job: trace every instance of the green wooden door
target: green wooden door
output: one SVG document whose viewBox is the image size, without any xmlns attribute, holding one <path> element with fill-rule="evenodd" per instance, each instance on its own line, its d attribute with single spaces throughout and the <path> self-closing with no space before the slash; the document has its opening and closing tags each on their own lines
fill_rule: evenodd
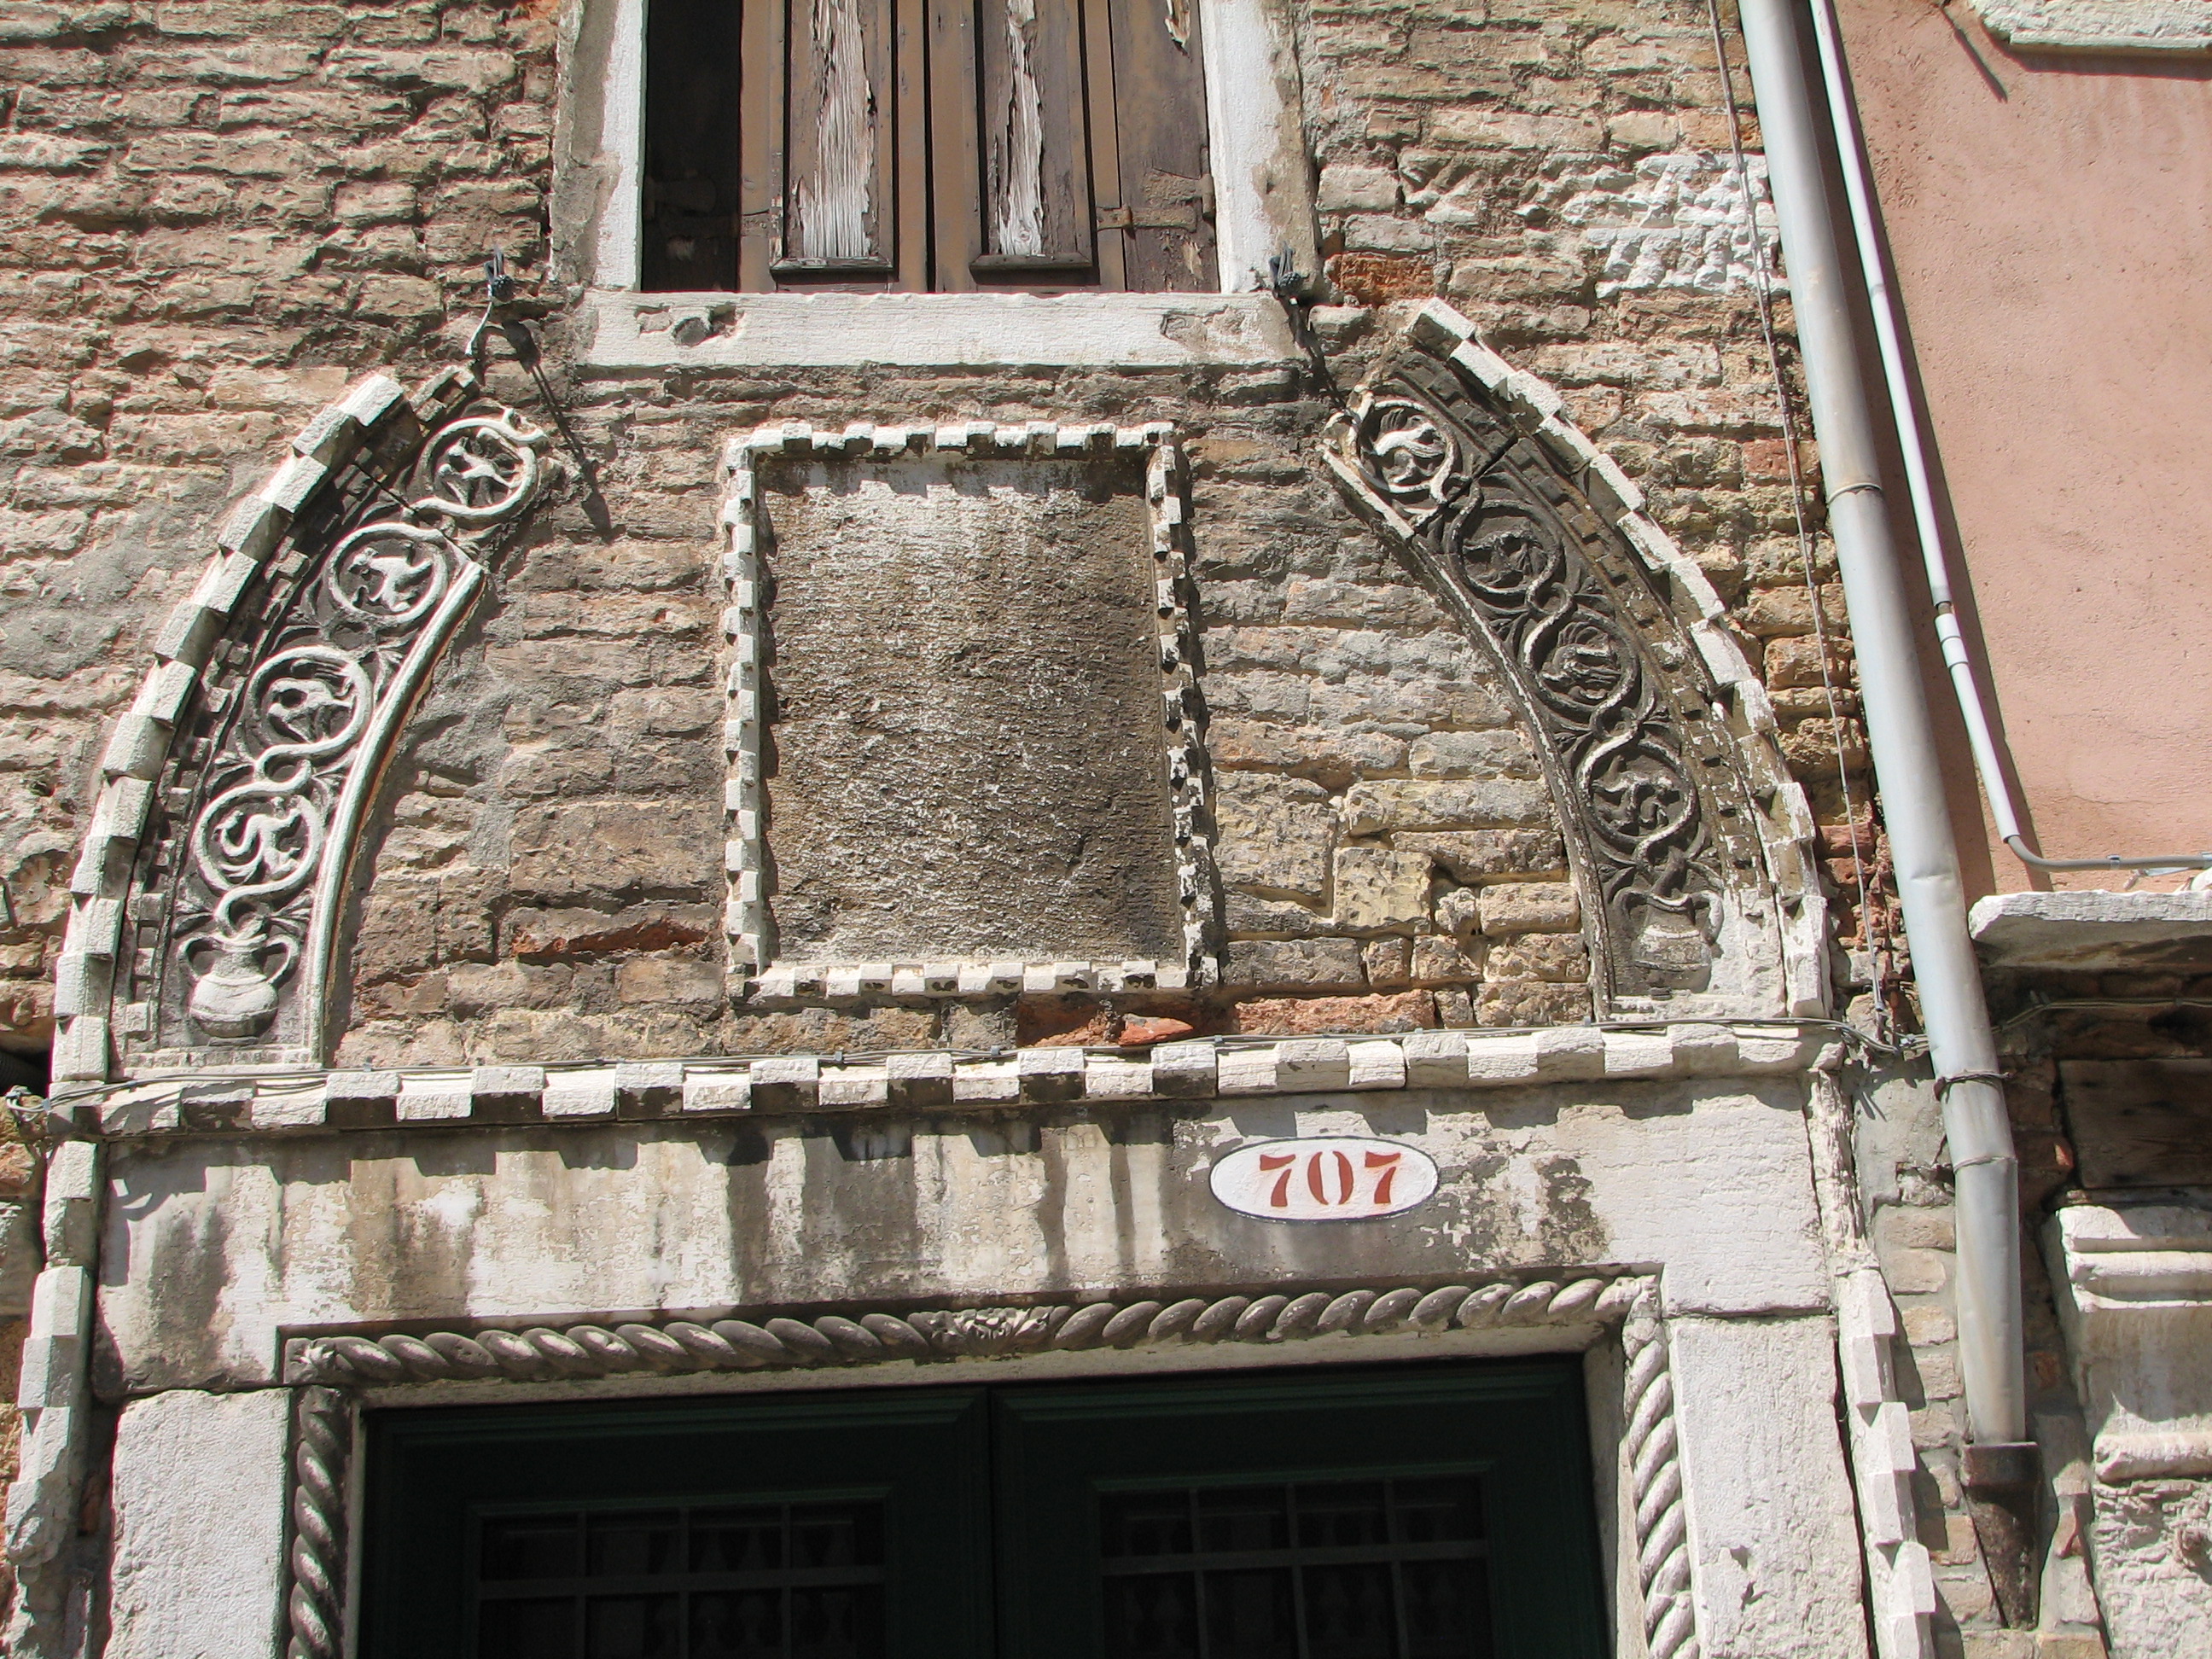
<svg viewBox="0 0 2212 1659">
<path fill-rule="evenodd" d="M 991 1650 L 988 1401 L 981 1389 L 885 1389 L 632 1404 L 373 1413 L 368 1423 L 362 1641 L 369 1659 L 972 1659 Z"/>
<path fill-rule="evenodd" d="M 615 1405 L 373 1413 L 369 1420 L 362 1659 L 1600 1659 L 1605 1638 L 1577 1364 L 1541 1360 L 961 1389 L 894 1389 Z"/>
</svg>

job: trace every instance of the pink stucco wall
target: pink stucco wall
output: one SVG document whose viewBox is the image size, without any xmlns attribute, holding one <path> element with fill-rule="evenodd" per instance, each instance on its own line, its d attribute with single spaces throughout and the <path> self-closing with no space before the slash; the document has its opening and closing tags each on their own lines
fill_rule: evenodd
<svg viewBox="0 0 2212 1659">
<path fill-rule="evenodd" d="M 2047 856 L 2212 849 L 2212 64 L 2131 56 L 2014 53 L 1983 31 L 1966 0 L 1839 0 L 1853 81 L 2002 725 L 2025 794 L 2032 836 Z M 1994 842 L 1990 864 L 2000 890 L 2044 884 Z M 2117 884 L 2094 875 L 2054 878 L 2062 887 Z"/>
</svg>

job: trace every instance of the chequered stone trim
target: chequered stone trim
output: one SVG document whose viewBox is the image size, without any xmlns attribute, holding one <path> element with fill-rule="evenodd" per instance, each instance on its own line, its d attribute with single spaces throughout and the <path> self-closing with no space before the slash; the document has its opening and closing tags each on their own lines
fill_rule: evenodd
<svg viewBox="0 0 2212 1659">
<path fill-rule="evenodd" d="M 853 424 L 835 431 L 798 422 L 771 424 L 730 440 L 723 459 L 728 489 L 721 517 L 731 539 L 722 563 L 729 601 L 723 624 L 732 644 L 726 724 L 728 899 L 725 915 L 732 992 L 766 997 L 890 995 L 954 998 L 1044 991 L 1178 990 L 1212 982 L 1219 974 L 1209 933 L 1214 883 L 1197 686 L 1185 462 L 1171 423 L 1067 425 L 1039 421 L 1012 427 L 978 421 L 933 426 Z M 777 961 L 771 898 L 766 890 L 766 803 L 761 758 L 766 735 L 763 661 L 769 627 L 759 545 L 769 528 L 762 517 L 757 470 L 775 457 L 886 460 L 935 455 L 1046 459 L 1142 457 L 1156 576 L 1158 645 L 1185 955 L 1180 963 L 964 960 L 794 963 Z"/>
<path fill-rule="evenodd" d="M 1470 1089 L 1538 1085 L 1802 1073 L 1813 1064 L 1829 1039 L 1818 1027 L 1687 1025 L 1634 1030 L 1564 1027 L 1520 1032 L 1426 1030 L 1391 1036 L 1176 1042 L 1131 1053 L 1038 1047 L 987 1054 L 919 1050 L 849 1061 L 817 1056 L 354 1071 L 202 1080 L 178 1074 L 103 1091 L 74 1105 L 58 1098 L 80 1133 L 122 1138 L 162 1134 L 708 1118 L 739 1114 L 993 1110 L 1074 1105 L 1108 1106 L 1404 1089 Z"/>
</svg>

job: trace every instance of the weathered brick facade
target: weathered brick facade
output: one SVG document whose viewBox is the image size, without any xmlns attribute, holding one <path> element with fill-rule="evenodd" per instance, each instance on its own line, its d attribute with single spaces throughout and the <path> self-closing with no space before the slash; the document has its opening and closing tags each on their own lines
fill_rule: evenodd
<svg viewBox="0 0 2212 1659">
<path fill-rule="evenodd" d="M 396 750 L 362 854 L 350 980 L 329 1060 L 349 1069 L 1140 1042 L 1168 1038 L 1575 1025 L 1592 1018 L 1584 917 L 1540 763 L 1497 666 L 1342 501 L 1317 453 L 1322 428 L 1422 298 L 1446 298 L 1513 364 L 1559 388 L 1569 422 L 1643 487 L 1650 513 L 1713 583 L 1765 680 L 1783 752 L 1821 826 L 1839 1010 L 1893 947 L 1840 592 L 1817 525 L 1817 460 L 1774 380 L 1791 360 L 1787 296 L 1763 307 L 1744 270 L 1775 257 L 1753 203 L 1714 252 L 1633 242 L 1643 191 L 1707 188 L 1759 136 L 1741 73 L 1724 89 L 1707 9 L 1674 0 L 1311 4 L 1297 19 L 1325 263 L 1311 325 L 1326 366 L 585 372 L 576 367 L 573 282 L 549 263 L 561 6 L 141 3 L 0 6 L 0 1048 L 29 1064 L 53 1037 L 52 975 L 106 731 L 134 696 L 159 622 L 199 578 L 228 504 L 262 478 L 307 416 L 371 369 L 414 382 L 457 356 L 482 312 L 481 257 L 503 251 L 547 349 L 542 383 L 493 343 L 493 395 L 559 434 L 565 481 L 510 545 Z M 733 433 L 784 420 L 837 426 L 872 421 L 1173 422 L 1188 457 L 1222 910 L 1223 983 L 1186 992 L 732 1000 L 725 971 L 720 445 Z M 1942 1565 L 1942 1631 L 1986 1659 L 2028 1651 L 2000 1631 L 1957 1485 L 1945 1192 L 1905 1178 L 1874 1228 L 1917 1360 L 1923 1538 Z"/>
</svg>

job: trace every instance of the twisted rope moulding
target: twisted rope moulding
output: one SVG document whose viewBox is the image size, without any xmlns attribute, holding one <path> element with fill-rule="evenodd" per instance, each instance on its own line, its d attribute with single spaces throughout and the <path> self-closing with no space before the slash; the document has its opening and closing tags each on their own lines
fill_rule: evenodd
<svg viewBox="0 0 2212 1659">
<path fill-rule="evenodd" d="M 1192 1298 L 846 1316 L 615 1323 L 374 1335 L 342 1334 L 293 1340 L 288 1351 L 287 1381 L 346 1386 L 480 1379 L 548 1381 L 621 1375 L 810 1368 L 1178 1344 L 1280 1344 L 1338 1334 L 1365 1335 L 1522 1326 L 1608 1323 L 1626 1316 L 1650 1281 L 1638 1277 L 1597 1274 L 1574 1279 Z"/>
</svg>

